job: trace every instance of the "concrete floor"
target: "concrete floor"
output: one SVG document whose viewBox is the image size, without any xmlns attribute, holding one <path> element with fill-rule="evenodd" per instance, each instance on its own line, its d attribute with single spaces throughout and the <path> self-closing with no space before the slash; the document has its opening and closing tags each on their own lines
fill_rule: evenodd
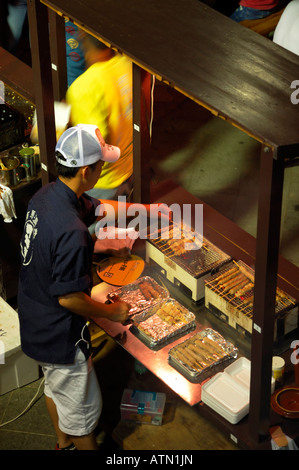
<svg viewBox="0 0 299 470">
<path fill-rule="evenodd" d="M 154 119 L 151 162 L 155 182 L 170 177 L 177 181 L 186 189 L 216 209 L 252 235 L 256 234 L 257 207 L 259 176 L 259 145 L 253 139 L 202 109 L 186 98 L 158 83 L 156 90 L 156 103 L 154 109 Z M 0 450 L 34 450 L 55 449 L 55 436 L 45 406 L 41 390 L 40 397 L 29 411 L 18 419 L 0 428 Z M 299 267 L 299 196 L 297 191 L 299 180 L 299 167 L 292 167 L 285 170 L 285 180 L 282 221 L 281 254 Z M 39 386 L 40 380 L 34 383 L 8 393 L 0 397 L 0 423 L 5 423 L 19 414 L 31 400 Z M 119 417 L 119 409 L 113 405 L 119 402 L 122 386 L 114 373 L 109 372 L 114 359 L 109 356 L 107 372 L 103 385 L 107 391 L 107 406 L 106 417 L 115 414 L 115 420 L 109 419 L 110 424 L 116 424 Z M 216 450 L 224 448 L 236 448 L 216 430 L 210 443 L 205 442 L 204 449 Z M 109 437 L 110 428 L 103 433 L 99 428 L 99 439 L 104 442 L 102 449 L 109 452 L 118 448 Z M 121 379 L 124 383 L 133 370 L 131 360 L 122 356 Z M 116 402 L 109 401 L 114 392 Z M 203 434 L 206 428 L 202 425 Z"/>
<path fill-rule="evenodd" d="M 38 380 L 0 396 L 0 450 L 54 450 L 56 443 L 55 433 L 47 411 L 43 391 L 43 377 L 41 376 Z M 134 366 L 134 359 L 126 353 L 112 340 L 103 339 L 103 343 L 97 342 L 94 349 L 94 356 L 93 360 L 98 379 L 101 387 L 104 404 L 102 415 L 103 425 L 99 425 L 95 432 L 97 436 L 97 442 L 105 453 L 116 451 L 119 447 L 111 437 L 112 431 L 120 418 L 119 404 L 121 399 L 122 392 Z M 33 404 L 27 412 L 21 415 L 24 410 L 33 399 Z M 101 348 L 107 340 L 105 351 Z M 113 362 L 113 368 L 110 367 Z"/>
</svg>

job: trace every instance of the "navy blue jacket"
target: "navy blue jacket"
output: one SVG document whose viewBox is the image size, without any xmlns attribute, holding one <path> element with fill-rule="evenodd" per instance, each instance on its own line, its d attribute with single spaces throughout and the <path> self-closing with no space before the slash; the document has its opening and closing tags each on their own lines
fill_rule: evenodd
<svg viewBox="0 0 299 470">
<path fill-rule="evenodd" d="M 82 333 L 88 342 L 89 334 L 86 326 L 86 318 L 71 312 L 59 305 L 58 297 L 74 292 L 82 291 L 89 294 L 92 286 L 92 265 L 93 241 L 86 227 L 95 221 L 95 209 L 101 202 L 85 194 L 78 199 L 75 193 L 59 179 L 54 183 L 50 183 L 39 190 L 29 202 L 21 245 L 22 265 L 19 278 L 18 309 L 20 323 L 21 345 L 24 353 L 38 361 L 61 364 L 73 363 L 77 341 L 87 356 L 86 342 L 80 340 Z"/>
</svg>

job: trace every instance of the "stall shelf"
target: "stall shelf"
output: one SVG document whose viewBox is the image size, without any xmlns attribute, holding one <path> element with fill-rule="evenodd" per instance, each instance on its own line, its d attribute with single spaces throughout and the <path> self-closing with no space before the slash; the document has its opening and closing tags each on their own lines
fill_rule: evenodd
<svg viewBox="0 0 299 470">
<path fill-rule="evenodd" d="M 55 62 L 51 62 L 50 41 L 58 52 L 64 50 L 64 44 L 56 45 L 62 35 L 52 35 L 49 42 L 48 25 L 48 12 L 51 18 L 56 13 L 57 28 L 61 31 L 66 16 L 82 28 L 103 41 L 111 47 L 126 54 L 134 63 L 134 145 L 135 195 L 145 203 L 150 196 L 150 186 L 149 169 L 147 154 L 148 140 L 143 137 L 144 128 L 140 118 L 140 70 L 147 71 L 207 109 L 214 115 L 226 120 L 261 143 L 259 208 L 255 258 L 255 283 L 253 329 L 251 344 L 251 385 L 248 433 L 253 442 L 258 443 L 269 435 L 271 368 L 273 345 L 275 294 L 277 281 L 282 195 L 285 163 L 299 156 L 298 119 L 299 108 L 292 99 L 294 81 L 298 79 L 299 58 L 256 33 L 235 23 L 211 8 L 196 0 L 135 1 L 103 0 L 99 2 L 72 0 L 29 0 L 28 5 L 36 95 L 37 115 L 40 134 L 40 144 L 45 160 L 42 167 L 43 182 L 51 179 L 52 156 L 55 143 L 55 134 L 53 114 L 53 90 L 50 71 L 55 70 L 54 84 L 63 74 Z M 290 280 L 299 298 L 298 276 Z"/>
</svg>

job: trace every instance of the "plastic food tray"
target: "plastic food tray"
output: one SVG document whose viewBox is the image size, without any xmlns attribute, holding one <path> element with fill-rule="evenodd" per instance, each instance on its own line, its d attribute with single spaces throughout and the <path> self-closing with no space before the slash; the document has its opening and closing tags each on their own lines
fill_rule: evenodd
<svg viewBox="0 0 299 470">
<path fill-rule="evenodd" d="M 194 328 L 195 328 L 195 315 L 174 299 L 170 298 L 150 308 L 143 312 L 134 316 L 134 323 L 131 330 L 139 339 L 152 349 L 156 349 L 164 346 L 179 336 L 185 334 Z M 174 313 L 179 310 L 178 314 Z M 180 315 L 181 319 L 177 316 Z"/>
<path fill-rule="evenodd" d="M 107 295 L 107 299 L 113 302 L 121 300 L 130 304 L 129 316 L 132 317 L 148 308 L 156 305 L 169 297 L 168 291 L 158 284 L 155 280 L 148 276 L 144 276 L 133 282 L 127 285 L 115 290 Z"/>
<path fill-rule="evenodd" d="M 238 349 L 231 343 L 227 341 L 216 331 L 210 328 L 206 328 L 179 344 L 170 349 L 168 358 L 169 364 L 177 370 L 190 381 L 196 383 L 201 382 L 213 374 L 214 374 L 228 361 L 237 357 Z M 198 351 L 202 358 L 199 363 L 194 362 L 194 359 L 191 357 L 190 346 L 194 347 L 197 341 L 198 346 L 195 351 Z M 209 352 L 203 350 L 201 344 L 205 345 L 206 344 L 205 340 L 211 340 L 215 346 L 212 347 Z M 185 357 L 181 356 L 180 352 L 183 352 Z"/>
<path fill-rule="evenodd" d="M 251 362 L 251 361 L 244 357 L 240 357 L 230 365 L 225 368 L 224 372 L 229 375 L 240 384 L 249 389 L 250 389 Z M 275 380 L 272 376 L 271 383 L 271 390 L 273 394 L 275 387 Z"/>
<path fill-rule="evenodd" d="M 224 372 L 219 372 L 202 387 L 202 401 L 213 409 L 232 424 L 235 424 L 248 414 L 249 410 L 249 389 L 242 385 L 230 375 Z"/>
<path fill-rule="evenodd" d="M 239 357 L 235 362 L 230 365 L 225 369 L 225 373 L 230 375 L 235 380 L 240 384 L 249 389 L 250 387 L 250 375 L 251 363 L 248 359 L 244 357 Z"/>
<path fill-rule="evenodd" d="M 202 390 L 202 401 L 223 417 L 233 424 L 235 424 L 241 420 L 249 411 L 250 385 L 250 379 L 251 363 L 246 357 L 240 357 L 221 372 L 215 375 L 210 381 L 203 385 Z M 271 387 L 273 393 L 275 386 L 275 381 L 272 377 Z"/>
</svg>

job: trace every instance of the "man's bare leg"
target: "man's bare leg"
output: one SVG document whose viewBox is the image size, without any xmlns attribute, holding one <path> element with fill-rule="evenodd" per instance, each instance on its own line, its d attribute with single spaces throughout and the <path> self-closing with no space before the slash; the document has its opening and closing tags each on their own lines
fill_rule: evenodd
<svg viewBox="0 0 299 470">
<path fill-rule="evenodd" d="M 96 439 L 93 433 L 85 436 L 70 436 L 61 431 L 58 425 L 58 416 L 56 406 L 52 399 L 46 396 L 45 395 L 47 408 L 57 436 L 59 448 L 64 448 L 70 446 L 68 445 L 74 444 L 77 450 L 99 450 L 98 446 L 96 442 Z"/>
<path fill-rule="evenodd" d="M 80 436 L 71 436 L 72 441 L 74 444 L 77 450 L 99 450 L 99 448 L 96 441 L 95 435 L 92 433 L 88 434 L 90 435 Z"/>
<path fill-rule="evenodd" d="M 56 406 L 52 399 L 46 396 L 45 396 L 47 408 L 57 437 L 59 448 L 63 448 L 67 447 L 73 443 L 73 442 L 69 435 L 66 434 L 59 429 L 58 422 L 58 416 Z"/>
</svg>

